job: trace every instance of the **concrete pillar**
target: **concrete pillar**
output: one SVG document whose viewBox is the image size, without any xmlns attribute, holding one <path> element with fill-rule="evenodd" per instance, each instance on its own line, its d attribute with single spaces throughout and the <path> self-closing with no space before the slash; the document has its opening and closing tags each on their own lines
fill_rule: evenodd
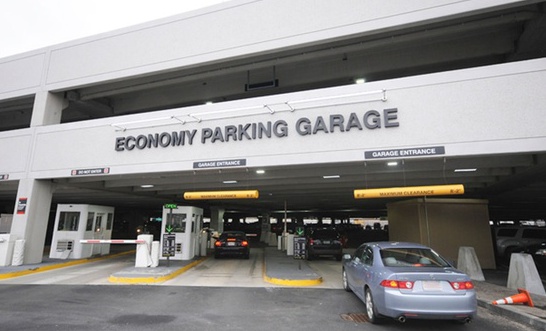
<svg viewBox="0 0 546 331">
<path fill-rule="evenodd" d="M 224 227 L 223 218 L 225 210 L 224 208 L 215 207 L 211 207 L 210 211 L 211 215 L 211 219 L 210 226 L 211 228 L 216 230 L 218 233 L 222 233 L 224 231 Z"/>
<path fill-rule="evenodd" d="M 55 94 L 44 91 L 36 92 L 31 121 L 31 127 L 58 124 L 61 122 L 62 110 L 68 105 L 68 101 L 64 98 L 62 94 Z"/>
<path fill-rule="evenodd" d="M 263 213 L 261 219 L 261 231 L 260 236 L 261 242 L 268 243 L 269 243 L 270 229 L 270 215 L 267 213 Z"/>
<path fill-rule="evenodd" d="M 294 254 L 294 239 L 295 235 L 293 234 L 288 234 L 286 237 L 286 247 L 287 255 L 289 256 L 293 256 Z"/>
<path fill-rule="evenodd" d="M 40 180 L 29 178 L 23 178 L 19 182 L 16 204 L 11 229 L 11 233 L 18 240 L 25 240 L 23 262 L 25 264 L 32 264 L 42 262 L 47 227 L 54 186 L 50 181 Z M 36 93 L 34 103 L 31 121 L 31 127 L 55 124 L 59 124 L 61 121 L 62 110 L 69 104 L 62 94 L 54 94 L 49 92 L 41 91 Z"/>
<path fill-rule="evenodd" d="M 20 179 L 19 184 L 16 203 L 11 230 L 11 234 L 18 239 L 25 239 L 24 258 L 24 264 L 32 264 L 42 262 L 46 233 L 54 186 L 50 181 L 46 181 L 31 179 Z"/>
</svg>

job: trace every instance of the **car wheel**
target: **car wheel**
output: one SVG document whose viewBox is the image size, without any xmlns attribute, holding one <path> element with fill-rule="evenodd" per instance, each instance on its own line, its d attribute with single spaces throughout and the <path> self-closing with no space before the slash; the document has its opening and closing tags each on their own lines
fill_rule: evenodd
<svg viewBox="0 0 546 331">
<path fill-rule="evenodd" d="M 365 300 L 366 312 L 366 316 L 369 322 L 373 324 L 378 324 L 380 321 L 378 314 L 376 313 L 376 309 L 374 303 L 373 297 L 371 292 L 370 289 L 366 289 L 365 292 Z"/>
<path fill-rule="evenodd" d="M 347 275 L 345 269 L 342 269 L 342 281 L 343 289 L 348 292 L 352 291 L 351 290 L 348 283 Z"/>
</svg>

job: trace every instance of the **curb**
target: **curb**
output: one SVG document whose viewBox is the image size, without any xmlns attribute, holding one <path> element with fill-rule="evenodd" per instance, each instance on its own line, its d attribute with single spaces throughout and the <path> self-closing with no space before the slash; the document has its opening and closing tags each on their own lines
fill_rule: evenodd
<svg viewBox="0 0 546 331">
<path fill-rule="evenodd" d="M 534 315 L 523 312 L 518 312 L 514 311 L 507 306 L 499 305 L 494 305 L 482 299 L 478 299 L 477 302 L 479 307 L 485 308 L 495 313 L 506 317 L 517 322 L 531 326 L 540 330 L 546 330 L 546 320 Z"/>
<path fill-rule="evenodd" d="M 209 257 L 204 257 L 188 264 L 172 272 L 168 272 L 164 275 L 155 277 L 154 276 L 144 277 L 126 277 L 120 276 L 120 277 L 112 275 L 108 278 L 109 282 L 113 283 L 124 284 L 150 284 L 163 282 L 174 278 L 179 275 L 196 266 L 206 260 Z"/>
<path fill-rule="evenodd" d="M 283 279 L 270 277 L 265 274 L 264 275 L 264 281 L 265 281 L 272 284 L 290 286 L 302 287 L 307 286 L 313 286 L 318 285 L 322 283 L 322 277 L 319 277 L 315 279 L 304 279 L 300 280 L 288 279 Z"/>
</svg>

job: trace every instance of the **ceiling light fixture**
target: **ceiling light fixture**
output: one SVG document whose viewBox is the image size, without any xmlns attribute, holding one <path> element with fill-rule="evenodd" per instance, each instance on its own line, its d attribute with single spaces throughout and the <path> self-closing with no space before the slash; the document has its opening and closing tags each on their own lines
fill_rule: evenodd
<svg viewBox="0 0 546 331">
<path fill-rule="evenodd" d="M 222 182 L 224 183 L 222 184 L 235 184 L 238 182 L 235 180 L 227 180 Z"/>
<path fill-rule="evenodd" d="M 259 174 L 264 174 L 265 172 L 265 170 L 263 170 L 259 169 L 261 170 L 256 170 L 256 173 Z"/>
<path fill-rule="evenodd" d="M 340 178 L 340 175 L 325 175 L 324 174 L 323 179 L 335 179 Z"/>
<path fill-rule="evenodd" d="M 143 188 L 152 188 L 155 186 L 152 184 L 144 184 L 139 187 Z"/>
<path fill-rule="evenodd" d="M 354 80 L 355 84 L 362 84 L 366 82 L 365 78 L 357 78 Z"/>
<path fill-rule="evenodd" d="M 473 172 L 477 171 L 477 168 L 463 168 L 459 169 L 455 169 L 454 172 Z"/>
<path fill-rule="evenodd" d="M 387 165 L 390 166 L 397 166 L 398 164 L 398 162 L 394 161 L 390 161 L 392 162 L 388 162 Z"/>
</svg>

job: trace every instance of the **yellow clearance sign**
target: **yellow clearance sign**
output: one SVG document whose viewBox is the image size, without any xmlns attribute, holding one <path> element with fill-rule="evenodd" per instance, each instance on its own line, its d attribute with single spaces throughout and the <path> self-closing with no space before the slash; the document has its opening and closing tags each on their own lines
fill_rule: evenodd
<svg viewBox="0 0 546 331">
<path fill-rule="evenodd" d="M 380 198 L 401 197 L 431 196 L 438 195 L 459 195 L 464 194 L 464 186 L 460 184 L 448 185 L 424 186 L 405 187 L 389 188 L 365 189 L 354 190 L 354 198 L 357 199 Z"/>
<path fill-rule="evenodd" d="M 193 192 L 184 192 L 184 199 L 189 200 L 208 200 L 231 199 L 255 199 L 259 198 L 259 194 L 258 190 L 244 190 L 240 191 L 215 191 Z"/>
</svg>

